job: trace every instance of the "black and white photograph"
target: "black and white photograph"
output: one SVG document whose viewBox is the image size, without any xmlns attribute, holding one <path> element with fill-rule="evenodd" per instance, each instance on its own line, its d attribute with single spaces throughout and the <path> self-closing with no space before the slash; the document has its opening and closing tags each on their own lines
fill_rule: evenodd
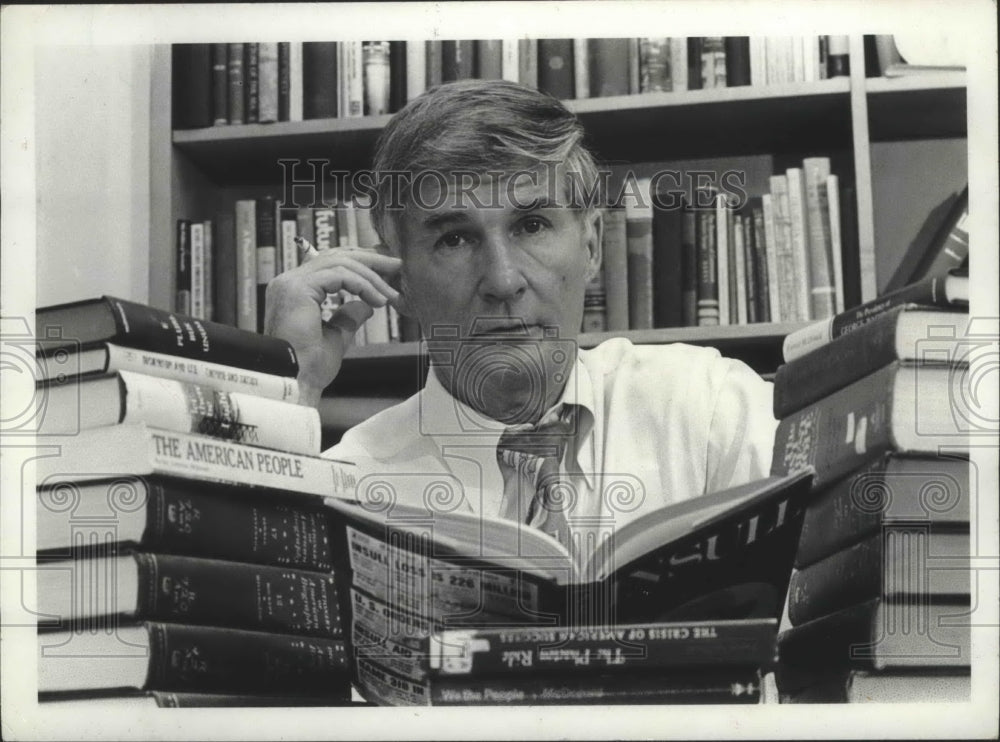
<svg viewBox="0 0 1000 742">
<path fill-rule="evenodd" d="M 688 0 L 554 2 L 391 2 L 2 6 L 0 305 L 0 730 L 4 739 L 997 739 L 1000 696 L 1000 484 L 1000 301 L 996 6 L 993 2 Z"/>
</svg>

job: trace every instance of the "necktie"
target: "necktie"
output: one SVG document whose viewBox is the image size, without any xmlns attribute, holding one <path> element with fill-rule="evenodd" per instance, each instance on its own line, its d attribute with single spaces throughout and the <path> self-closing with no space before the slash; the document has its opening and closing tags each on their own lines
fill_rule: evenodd
<svg viewBox="0 0 1000 742">
<path fill-rule="evenodd" d="M 559 469 L 563 454 L 575 430 L 575 406 L 565 404 L 560 411 L 553 412 L 536 425 L 510 427 L 503 433 L 497 445 L 497 459 L 504 482 L 504 495 L 501 507 L 502 517 L 524 523 L 548 533 L 568 547 L 569 537 L 565 508 L 571 498 L 560 481 Z"/>
</svg>

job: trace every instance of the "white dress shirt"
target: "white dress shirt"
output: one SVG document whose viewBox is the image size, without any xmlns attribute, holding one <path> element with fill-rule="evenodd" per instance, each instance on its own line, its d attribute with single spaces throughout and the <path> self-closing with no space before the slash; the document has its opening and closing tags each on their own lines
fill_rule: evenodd
<svg viewBox="0 0 1000 742">
<path fill-rule="evenodd" d="M 559 403 L 580 405 L 579 426 L 561 462 L 561 472 L 571 487 L 573 503 L 567 510 L 571 532 L 580 523 L 593 532 L 595 519 L 605 524 L 598 530 L 617 529 L 649 510 L 767 476 L 770 468 L 774 433 L 777 424 L 772 414 L 772 387 L 742 362 L 722 357 L 718 350 L 681 344 L 637 345 L 618 337 L 590 350 L 580 350 Z M 357 461 L 360 468 L 360 498 L 387 498 L 432 510 L 458 508 L 496 518 L 504 489 L 495 449 L 505 425 L 485 417 L 451 396 L 430 370 L 424 389 L 400 404 L 383 411 L 348 431 L 340 442 L 323 455 Z"/>
</svg>

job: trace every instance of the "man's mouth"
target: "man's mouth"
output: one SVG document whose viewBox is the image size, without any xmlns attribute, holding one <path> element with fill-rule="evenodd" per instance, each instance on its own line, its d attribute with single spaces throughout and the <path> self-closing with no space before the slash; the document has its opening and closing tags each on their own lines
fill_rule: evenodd
<svg viewBox="0 0 1000 742">
<path fill-rule="evenodd" d="M 508 339 L 517 337 L 528 339 L 539 338 L 543 334 L 541 325 L 519 321 L 478 322 L 472 329 L 469 337 L 480 338 L 500 337 Z"/>
</svg>

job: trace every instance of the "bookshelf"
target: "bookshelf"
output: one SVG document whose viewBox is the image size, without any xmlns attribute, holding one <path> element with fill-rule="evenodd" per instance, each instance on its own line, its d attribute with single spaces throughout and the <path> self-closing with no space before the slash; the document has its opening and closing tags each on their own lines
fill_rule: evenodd
<svg viewBox="0 0 1000 742">
<path fill-rule="evenodd" d="M 875 297 L 875 237 L 879 210 L 873 185 L 872 148 L 879 143 L 966 137 L 966 82 L 964 73 L 941 73 L 892 79 L 865 76 L 863 36 L 854 36 L 850 46 L 850 76 L 807 82 L 608 97 L 565 101 L 584 123 L 589 145 L 600 159 L 615 165 L 697 158 L 747 158 L 765 154 L 774 157 L 775 167 L 786 167 L 808 155 L 829 154 L 842 178 L 855 186 L 858 232 L 855 274 L 844 279 L 855 282 L 861 301 Z M 171 53 L 167 45 L 155 49 L 152 70 L 152 97 L 158 101 L 151 131 L 152 217 L 149 263 L 151 304 L 169 308 L 174 292 L 173 257 L 175 219 L 194 214 L 210 215 L 231 208 L 234 200 L 278 192 L 282 172 L 278 159 L 322 159 L 338 170 L 351 170 L 368 165 L 377 136 L 390 116 L 310 120 L 171 131 Z M 780 342 L 798 323 L 775 323 L 744 326 L 693 327 L 582 335 L 581 345 L 588 348 L 617 333 L 639 343 L 684 342 L 718 347 L 724 353 L 744 360 L 761 373 L 773 372 L 780 361 Z M 427 367 L 417 342 L 351 348 L 334 388 L 340 394 L 388 393 L 405 397 L 417 390 Z"/>
</svg>

